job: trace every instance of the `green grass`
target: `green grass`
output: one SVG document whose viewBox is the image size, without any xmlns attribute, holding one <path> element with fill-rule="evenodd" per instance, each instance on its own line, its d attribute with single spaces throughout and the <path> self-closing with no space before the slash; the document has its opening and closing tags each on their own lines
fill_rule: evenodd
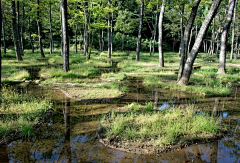
<svg viewBox="0 0 240 163">
<path fill-rule="evenodd" d="M 102 78 L 107 80 L 116 81 L 121 81 L 127 78 L 126 74 L 124 73 L 105 73 L 101 75 Z"/>
<path fill-rule="evenodd" d="M 175 145 L 180 143 L 193 142 L 199 139 L 204 139 L 204 140 L 212 138 L 215 136 L 219 135 L 223 127 L 220 124 L 218 120 L 212 116 L 207 114 L 196 114 L 196 109 L 190 106 L 184 109 L 178 108 L 174 108 L 169 110 L 163 111 L 153 111 L 153 103 L 149 103 L 144 106 L 141 106 L 137 104 L 131 104 L 125 107 L 130 109 L 125 112 L 119 112 L 111 111 L 109 116 L 104 117 L 101 121 L 102 130 L 106 134 L 104 134 L 107 139 L 110 140 L 120 141 L 149 142 L 156 147 L 164 148 L 171 145 Z"/>
<path fill-rule="evenodd" d="M 2 92 L 1 101 L 2 101 L 0 109 L 0 139 L 11 135 L 18 132 L 23 132 L 24 136 L 28 136 L 32 134 L 34 129 L 34 126 L 48 109 L 52 108 L 51 107 L 50 101 L 47 99 L 37 99 L 32 97 L 28 95 L 16 93 L 16 92 L 17 91 L 6 87 L 2 88 Z"/>
<path fill-rule="evenodd" d="M 190 79 L 190 84 L 186 86 L 181 86 L 177 85 L 176 80 L 177 79 L 172 80 L 170 79 L 175 78 L 171 75 L 166 76 L 164 77 L 160 76 L 144 77 L 144 85 L 149 86 L 157 87 L 167 89 L 182 91 L 194 93 L 206 96 L 227 96 L 231 95 L 232 92 L 229 86 L 231 85 L 229 82 L 227 83 L 222 82 L 220 79 L 218 80 L 210 78 L 199 77 L 197 76 L 192 76 Z"/>
</svg>

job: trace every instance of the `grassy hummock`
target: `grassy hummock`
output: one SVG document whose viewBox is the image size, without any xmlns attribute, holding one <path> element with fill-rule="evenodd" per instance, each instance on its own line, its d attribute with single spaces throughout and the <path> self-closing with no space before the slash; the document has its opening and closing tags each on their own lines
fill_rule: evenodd
<svg viewBox="0 0 240 163">
<path fill-rule="evenodd" d="M 101 120 L 101 125 L 100 134 L 102 138 L 106 140 L 113 145 L 117 142 L 117 147 L 121 146 L 121 147 L 126 149 L 129 144 L 141 144 L 137 146 L 140 147 L 144 144 L 147 144 L 155 149 L 155 151 L 163 151 L 172 147 L 173 146 L 178 146 L 184 145 L 198 141 L 216 138 L 220 136 L 223 129 L 218 120 L 212 116 L 208 114 L 200 113 L 202 114 L 197 114 L 196 110 L 191 105 L 184 109 L 178 108 L 173 108 L 168 110 L 160 111 L 153 110 L 153 105 L 148 103 L 147 105 L 143 106 L 136 104 L 131 104 L 126 107 L 120 112 L 112 111 Z"/>
<path fill-rule="evenodd" d="M 16 93 L 16 91 L 12 89 L 6 88 L 2 88 L 2 92 L 1 101 L 2 101 L 0 109 L 0 145 L 1 143 L 1 139 L 6 139 L 13 136 L 17 136 L 15 135 L 16 134 L 24 136 L 29 136 L 33 133 L 34 125 L 37 124 L 42 117 L 45 112 L 51 108 L 51 105 L 50 100 L 46 99 L 37 99 L 32 97 L 28 95 Z"/>
</svg>

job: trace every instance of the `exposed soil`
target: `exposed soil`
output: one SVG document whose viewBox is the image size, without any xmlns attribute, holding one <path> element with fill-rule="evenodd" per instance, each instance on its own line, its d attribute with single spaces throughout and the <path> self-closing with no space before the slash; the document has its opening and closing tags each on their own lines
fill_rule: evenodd
<svg viewBox="0 0 240 163">
<path fill-rule="evenodd" d="M 191 141 L 187 141 L 183 143 L 179 143 L 174 145 L 170 145 L 162 148 L 155 147 L 152 142 L 151 140 L 138 141 L 126 140 L 128 141 L 123 141 L 116 139 L 110 139 L 105 138 L 104 132 L 99 130 L 97 132 L 97 136 L 99 140 L 104 146 L 114 149 L 126 152 L 128 152 L 136 154 L 144 154 L 144 155 L 164 153 L 174 150 L 178 150 L 189 146 L 193 144 L 199 144 L 216 141 L 225 136 L 226 136 L 226 131 L 223 131 L 221 135 L 216 135 L 206 140 L 202 139 L 196 139 Z"/>
</svg>

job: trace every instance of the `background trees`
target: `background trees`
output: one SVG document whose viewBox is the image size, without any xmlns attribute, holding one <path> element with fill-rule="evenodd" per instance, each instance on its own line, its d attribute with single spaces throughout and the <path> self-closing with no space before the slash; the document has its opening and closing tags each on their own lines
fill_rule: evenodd
<svg viewBox="0 0 240 163">
<path fill-rule="evenodd" d="M 159 64 L 162 68 L 164 65 L 163 51 L 178 51 L 181 58 L 181 62 L 179 68 L 178 81 L 182 76 L 185 64 L 200 31 L 200 27 L 204 24 L 204 21 L 210 11 L 210 7 L 213 2 L 209 0 L 176 1 L 154 0 L 86 0 L 82 1 L 78 0 L 69 0 L 67 5 L 68 11 L 67 15 L 68 21 L 68 35 L 70 49 L 74 48 L 76 53 L 80 50 L 84 50 L 85 59 L 90 59 L 92 49 L 99 49 L 101 52 L 107 49 L 109 59 L 114 51 L 119 50 L 136 51 L 136 60 L 139 60 L 141 51 L 150 51 L 150 56 L 159 51 Z M 55 48 L 62 48 L 63 36 L 61 31 L 62 27 L 60 16 L 60 0 L 37 0 L 33 1 L 29 0 L 2 0 L 2 12 L 3 18 L 2 23 L 2 41 L 4 49 L 4 54 L 6 48 L 10 48 L 14 45 L 14 49 L 16 49 L 16 58 L 21 61 L 24 49 L 32 49 L 32 54 L 38 47 L 42 57 L 45 57 L 44 53 L 53 53 Z M 200 44 L 196 53 L 203 52 L 211 55 L 216 54 L 216 58 L 220 52 L 220 48 L 231 49 L 231 59 L 237 59 L 239 52 L 239 6 L 236 5 L 235 12 L 231 15 L 235 15 L 233 27 L 230 21 L 225 18 L 230 8 L 228 2 L 223 1 L 218 10 L 216 16 L 214 14 L 211 20 L 208 24 L 209 26 L 203 34 L 203 39 Z M 230 32 L 226 35 L 225 25 L 228 21 Z M 225 43 L 220 41 L 220 37 L 225 35 Z M 220 62 L 224 60 L 221 53 Z M 163 15 L 163 7 L 166 11 Z"/>
</svg>

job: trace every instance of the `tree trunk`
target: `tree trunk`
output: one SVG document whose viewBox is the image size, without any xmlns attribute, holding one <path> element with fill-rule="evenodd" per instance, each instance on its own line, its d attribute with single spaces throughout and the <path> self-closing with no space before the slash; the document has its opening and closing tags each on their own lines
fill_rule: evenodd
<svg viewBox="0 0 240 163">
<path fill-rule="evenodd" d="M 210 54 L 213 55 L 215 50 L 215 19 L 213 19 L 213 24 L 212 31 L 212 35 L 211 46 L 211 50 Z"/>
<path fill-rule="evenodd" d="M 50 54 L 52 54 L 54 49 L 52 48 L 54 47 L 53 43 L 53 39 L 52 26 L 52 6 L 51 8 L 52 5 L 50 1 L 49 8 L 49 13 L 50 21 L 49 19 L 50 27 L 50 40 L 49 38 L 50 44 Z"/>
<path fill-rule="evenodd" d="M 5 23 L 3 10 L 0 14 L 2 13 L 2 25 L 3 39 L 4 53 L 5 55 L 6 53 L 6 42 L 5 29 Z"/>
<path fill-rule="evenodd" d="M 77 42 L 78 41 L 77 38 L 77 34 L 78 26 L 76 24 L 75 33 L 75 53 L 78 53 Z"/>
<path fill-rule="evenodd" d="M 191 29 L 191 31 L 188 45 L 187 52 L 187 56 L 190 52 L 190 48 L 192 39 L 193 32 L 193 29 Z"/>
<path fill-rule="evenodd" d="M 139 61 L 140 57 L 141 40 L 142 36 L 143 19 L 144 5 L 144 0 L 141 0 L 140 8 L 139 19 L 139 25 L 138 38 L 136 52 L 136 61 Z"/>
<path fill-rule="evenodd" d="M 237 35 L 236 39 L 236 43 L 235 50 L 236 48 L 235 55 L 234 59 L 237 60 L 239 50 L 238 49 L 239 37 L 238 36 L 239 28 L 237 23 L 236 26 L 237 27 L 236 30 Z M 237 2 L 235 5 L 237 6 Z"/>
<path fill-rule="evenodd" d="M 184 23 L 183 25 L 184 12 L 185 4 L 183 4 L 185 3 L 181 4 L 181 12 L 180 10 L 181 17 L 180 21 L 181 29 L 181 38 L 179 50 L 179 57 L 181 57 L 181 49 L 184 45 Z"/>
<path fill-rule="evenodd" d="M 190 34 L 195 18 L 197 14 L 198 7 L 200 3 L 201 0 L 195 0 L 194 3 L 193 8 L 192 6 L 191 14 L 189 18 L 186 26 L 184 32 L 184 44 L 180 45 L 182 46 L 181 49 L 180 53 L 181 59 L 179 68 L 178 77 L 178 82 L 182 76 L 185 63 L 186 63 L 187 55 L 187 48 L 190 36 Z"/>
<path fill-rule="evenodd" d="M 85 10 L 84 8 L 85 17 L 84 32 L 84 56 L 86 56 L 87 58 L 88 52 L 88 45 L 89 47 L 88 42 L 88 3 L 86 0 L 85 5 Z"/>
<path fill-rule="evenodd" d="M 104 30 L 102 30 L 102 34 L 101 38 L 102 44 L 102 51 L 104 51 Z"/>
<path fill-rule="evenodd" d="M 99 51 L 102 52 L 102 48 L 101 35 L 101 29 L 99 29 Z"/>
<path fill-rule="evenodd" d="M 23 52 L 21 39 L 20 28 L 19 23 L 20 25 L 20 12 L 19 8 L 20 8 L 19 0 L 17 0 L 17 23 L 18 37 L 19 41 L 20 53 L 22 56 L 24 55 Z"/>
<path fill-rule="evenodd" d="M 150 50 L 149 48 L 150 52 L 149 56 L 151 57 L 152 55 L 152 39 L 153 41 L 152 37 L 153 38 L 152 36 L 150 39 L 150 48 L 149 46 Z"/>
<path fill-rule="evenodd" d="M 230 60 L 234 59 L 233 58 L 234 49 L 234 45 L 235 31 L 236 16 L 236 13 L 237 5 L 235 5 L 233 19 L 232 32 L 232 36 L 231 49 Z M 237 4 L 237 0 L 236 0 L 235 4 Z"/>
<path fill-rule="evenodd" d="M 13 0 L 11 1 L 12 11 L 12 24 L 13 36 L 15 49 L 16 53 L 16 57 L 18 61 L 21 61 L 22 60 L 22 56 L 20 52 L 20 48 L 19 45 L 20 45 L 19 40 L 18 29 L 17 25 L 18 26 L 16 22 L 16 13 L 15 0 Z"/>
<path fill-rule="evenodd" d="M 112 17 L 110 11 L 108 14 L 108 58 L 111 58 L 112 52 L 112 48 L 111 50 L 112 46 Z M 112 2 L 112 0 L 108 0 L 108 2 L 109 8 L 111 6 Z"/>
<path fill-rule="evenodd" d="M 62 13 L 61 11 L 62 17 L 62 27 L 63 43 L 63 70 L 64 72 L 68 72 L 70 70 L 69 67 L 69 47 L 68 30 L 67 13 L 67 0 L 61 0 L 61 9 Z"/>
<path fill-rule="evenodd" d="M 2 9 L 1 0 L 0 1 L 0 40 L 1 38 L 1 30 L 3 26 L 2 27 L 3 21 L 3 17 L 2 19 L 3 14 L 2 16 L 2 10 L 1 12 Z M 2 86 L 1 83 L 2 66 L 2 60 L 1 47 L 1 42 L 0 45 L 0 90 Z M 0 91 L 1 93 L 1 89 Z"/>
<path fill-rule="evenodd" d="M 110 42 L 111 46 L 111 56 L 113 53 L 113 37 L 114 39 L 113 34 L 113 29 L 114 31 L 113 26 L 113 21 L 114 17 L 113 16 L 113 11 L 112 13 L 111 16 L 112 14 L 111 21 L 111 44 Z"/>
<path fill-rule="evenodd" d="M 25 13 L 24 0 L 22 3 L 22 17 L 21 32 L 21 43 L 22 47 L 21 48 L 24 53 L 24 33 L 25 27 L 24 29 L 25 23 L 24 25 L 25 19 Z"/>
<path fill-rule="evenodd" d="M 158 11 L 155 15 L 155 24 L 154 29 L 153 42 L 152 53 L 154 56 L 155 48 L 156 37 L 158 22 Z M 158 9 L 158 4 L 157 6 L 157 11 Z"/>
<path fill-rule="evenodd" d="M 225 74 L 226 72 L 225 66 L 226 62 L 226 55 L 227 39 L 228 33 L 232 20 L 234 7 L 235 5 L 235 0 L 229 0 L 228 14 L 227 17 L 225 24 L 223 28 L 223 30 L 221 38 L 221 48 L 219 62 L 218 74 Z"/>
<path fill-rule="evenodd" d="M 31 17 L 29 14 L 29 21 L 28 19 L 29 26 L 28 31 L 29 29 L 29 36 L 30 42 L 32 49 L 32 53 L 34 53 L 34 46 L 32 38 L 31 29 L 30 30 L 31 22 Z M 30 9 L 31 11 L 31 8 Z"/>
<path fill-rule="evenodd" d="M 38 3 L 37 8 L 37 20 L 38 32 L 39 44 L 39 48 L 41 55 L 42 59 L 43 58 L 45 57 L 42 44 L 42 33 L 41 35 L 42 31 L 42 27 L 40 19 L 40 11 L 39 4 L 40 4 L 39 0 L 37 0 L 37 5 Z"/>
<path fill-rule="evenodd" d="M 210 25 L 221 2 L 221 0 L 214 0 L 208 13 L 200 29 L 198 34 L 197 39 L 196 39 L 189 56 L 184 66 L 183 72 L 179 81 L 178 82 L 179 85 L 187 85 L 189 81 L 192 69 L 193 64 L 198 53 L 198 52 L 203 40 L 204 35 L 205 37 L 206 32 L 208 29 L 209 25 Z"/>
<path fill-rule="evenodd" d="M 165 0 L 163 0 L 160 13 L 159 18 L 159 27 L 158 25 L 159 33 L 158 43 L 159 57 L 159 67 L 164 67 L 164 58 L 162 45 L 163 29 L 163 20 L 165 8 Z"/>
<path fill-rule="evenodd" d="M 122 37 L 122 51 L 124 51 L 125 41 L 125 34 L 123 32 Z"/>
</svg>

